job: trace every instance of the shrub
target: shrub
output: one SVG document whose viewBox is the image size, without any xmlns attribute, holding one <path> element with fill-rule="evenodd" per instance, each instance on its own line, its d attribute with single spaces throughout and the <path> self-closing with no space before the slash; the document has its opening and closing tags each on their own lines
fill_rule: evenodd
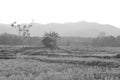
<svg viewBox="0 0 120 80">
<path fill-rule="evenodd" d="M 58 37 L 59 39 L 59 34 L 55 32 L 51 32 L 49 33 L 45 33 L 45 34 L 42 40 L 42 45 L 43 43 L 44 47 L 51 49 L 54 49 L 58 47 L 57 42 Z"/>
</svg>

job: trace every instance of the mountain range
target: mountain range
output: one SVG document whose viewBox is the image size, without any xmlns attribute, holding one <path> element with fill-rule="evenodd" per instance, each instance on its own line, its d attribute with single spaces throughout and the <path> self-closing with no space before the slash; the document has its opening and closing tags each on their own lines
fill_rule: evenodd
<svg viewBox="0 0 120 80">
<path fill-rule="evenodd" d="M 118 28 L 112 25 L 106 24 L 101 24 L 94 22 L 80 21 L 82 22 L 70 23 L 51 23 L 47 24 L 33 23 L 33 25 L 30 30 L 32 36 L 40 36 L 40 37 L 44 35 L 45 32 L 54 31 L 58 33 L 59 33 L 60 36 L 69 37 L 96 37 L 101 33 L 105 33 L 107 35 L 117 36 L 120 35 L 120 28 Z M 11 24 L 0 24 L 0 34 L 3 33 L 17 34 L 17 31 L 14 31 L 16 30 L 9 25 Z"/>
</svg>

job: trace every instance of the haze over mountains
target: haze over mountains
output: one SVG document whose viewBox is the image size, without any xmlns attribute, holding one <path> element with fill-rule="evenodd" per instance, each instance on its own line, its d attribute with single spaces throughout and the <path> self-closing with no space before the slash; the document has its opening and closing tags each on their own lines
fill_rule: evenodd
<svg viewBox="0 0 120 80">
<path fill-rule="evenodd" d="M 60 36 L 64 36 L 79 37 L 97 37 L 101 32 L 105 32 L 107 36 L 108 35 L 116 36 L 120 35 L 120 29 L 114 26 L 110 25 L 103 24 L 99 24 L 94 22 L 90 22 L 82 21 L 81 22 L 73 23 L 60 23 L 62 24 L 58 23 L 54 23 L 44 24 L 34 23 L 32 28 L 30 30 L 32 36 L 40 36 L 40 37 L 44 35 L 44 32 L 54 31 L 58 33 L 59 33 Z M 11 28 L 9 24 L 0 24 L 0 33 L 7 33 L 16 34 L 16 32 L 14 28 Z"/>
</svg>

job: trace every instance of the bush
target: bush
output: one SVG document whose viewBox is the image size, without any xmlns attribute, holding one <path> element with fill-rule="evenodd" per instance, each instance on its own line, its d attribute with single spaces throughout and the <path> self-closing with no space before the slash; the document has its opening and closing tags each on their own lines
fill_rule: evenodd
<svg viewBox="0 0 120 80">
<path fill-rule="evenodd" d="M 57 44 L 57 40 L 59 37 L 58 33 L 54 32 L 49 32 L 51 33 L 45 33 L 45 34 L 42 40 L 42 44 L 47 48 L 54 49 L 58 47 Z"/>
</svg>

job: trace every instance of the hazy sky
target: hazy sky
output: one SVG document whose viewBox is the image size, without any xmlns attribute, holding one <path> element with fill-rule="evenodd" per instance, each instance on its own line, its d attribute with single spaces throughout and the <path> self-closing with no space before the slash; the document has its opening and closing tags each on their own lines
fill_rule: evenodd
<svg viewBox="0 0 120 80">
<path fill-rule="evenodd" d="M 90 22 L 96 22 L 106 24 L 110 24 L 114 25 L 118 27 L 120 26 L 120 0 L 0 0 L 0 23 L 11 23 L 14 21 L 16 21 L 20 23 L 29 22 L 33 19 L 36 21 L 34 22 L 45 23 L 51 23 L 55 22 L 59 23 L 70 22 L 77 22 L 83 20 Z"/>
</svg>

